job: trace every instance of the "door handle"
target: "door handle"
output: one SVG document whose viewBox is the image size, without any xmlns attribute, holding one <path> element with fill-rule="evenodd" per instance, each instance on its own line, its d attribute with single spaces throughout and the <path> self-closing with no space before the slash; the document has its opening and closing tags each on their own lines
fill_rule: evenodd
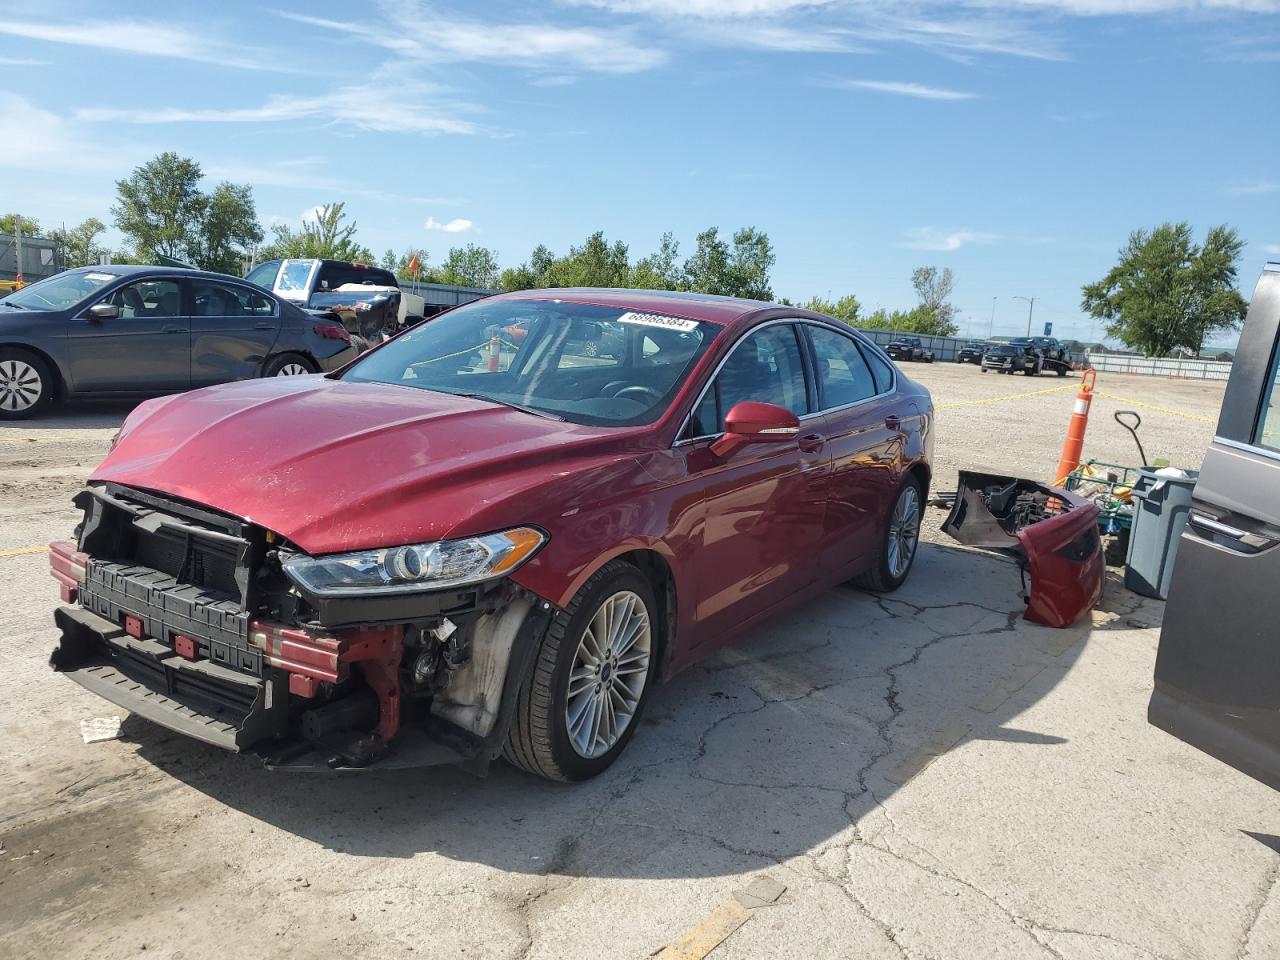
<svg viewBox="0 0 1280 960">
<path fill-rule="evenodd" d="M 901 427 L 902 419 L 895 415 L 888 415 L 884 421 L 886 428 L 895 430 Z"/>
<path fill-rule="evenodd" d="M 176 333 L 182 333 L 186 332 L 186 328 L 178 325 L 171 325 L 162 328 L 162 332 L 167 334 Z"/>
<path fill-rule="evenodd" d="M 270 330 L 274 328 L 273 324 L 266 322 L 260 322 L 254 325 L 254 329 L 259 330 Z"/>
<path fill-rule="evenodd" d="M 804 436 L 798 439 L 798 443 L 799 449 L 804 452 L 815 453 L 820 451 L 825 443 L 825 437 L 817 433 Z"/>
<path fill-rule="evenodd" d="M 1222 522 L 1192 509 L 1188 516 L 1188 520 L 1194 527 L 1238 542 L 1242 545 L 1256 550 L 1260 550 L 1274 544 L 1275 540 L 1239 528 Z"/>
</svg>

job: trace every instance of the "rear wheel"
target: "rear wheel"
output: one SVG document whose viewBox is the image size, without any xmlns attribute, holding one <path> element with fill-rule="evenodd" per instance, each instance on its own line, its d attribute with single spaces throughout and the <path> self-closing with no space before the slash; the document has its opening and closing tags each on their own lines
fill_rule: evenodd
<svg viewBox="0 0 1280 960">
<path fill-rule="evenodd" d="M 887 518 L 877 554 L 870 567 L 852 581 L 858 586 L 876 592 L 891 592 L 899 588 L 907 579 L 916 553 L 922 516 L 923 490 L 919 480 L 910 475 L 902 484 Z"/>
<path fill-rule="evenodd" d="M 506 759 L 530 773 L 553 780 L 580 781 L 600 774 L 617 759 L 636 729 L 657 667 L 657 632 L 656 605 L 650 581 L 633 566 L 623 561 L 612 561 L 591 577 L 565 609 L 557 613 L 542 642 L 534 668 L 517 696 L 516 713 L 503 750 Z"/>
<path fill-rule="evenodd" d="M 284 353 L 271 358 L 263 368 L 262 377 L 289 376 L 303 375 L 318 372 L 315 364 L 303 355 L 295 353 Z"/>
<path fill-rule="evenodd" d="M 47 364 L 40 357 L 23 350 L 7 348 L 0 350 L 0 419 L 8 420 L 25 419 L 37 414 L 51 403 L 55 392 L 55 383 L 53 375 Z"/>
</svg>

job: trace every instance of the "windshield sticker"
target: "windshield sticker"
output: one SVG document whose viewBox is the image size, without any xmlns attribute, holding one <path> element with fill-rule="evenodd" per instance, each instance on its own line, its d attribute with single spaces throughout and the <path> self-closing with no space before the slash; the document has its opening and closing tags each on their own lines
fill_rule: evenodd
<svg viewBox="0 0 1280 960">
<path fill-rule="evenodd" d="M 109 281 L 115 279 L 115 275 L 107 273 L 88 273 L 84 275 L 86 279 L 97 281 Z"/>
<path fill-rule="evenodd" d="M 627 312 L 617 318 L 618 323 L 638 325 L 668 329 L 683 332 L 693 332 L 699 327 L 699 321 L 656 314 Z"/>
</svg>

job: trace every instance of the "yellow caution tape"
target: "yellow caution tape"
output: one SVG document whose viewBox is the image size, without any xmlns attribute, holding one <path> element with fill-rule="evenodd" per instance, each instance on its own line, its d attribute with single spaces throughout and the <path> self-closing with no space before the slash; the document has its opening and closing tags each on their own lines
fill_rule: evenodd
<svg viewBox="0 0 1280 960">
<path fill-rule="evenodd" d="M 48 552 L 48 545 L 37 545 L 4 551 L 0 551 L 0 558 L 7 558 L 25 555 L 30 555 L 40 553 Z"/>
<path fill-rule="evenodd" d="M 1073 382 L 1039 390 L 1029 391 L 996 397 L 937 404 L 935 409 L 947 409 L 977 405 L 996 403 L 1020 399 L 1032 396 L 1054 393 L 1069 389 L 1078 389 L 1078 383 Z"/>
<path fill-rule="evenodd" d="M 1103 392 L 1097 391 L 1095 395 L 1118 402 L 1132 405 L 1153 411 L 1196 421 L 1208 423 L 1216 423 L 1217 419 L 1159 406 L 1136 400 Z"/>
</svg>

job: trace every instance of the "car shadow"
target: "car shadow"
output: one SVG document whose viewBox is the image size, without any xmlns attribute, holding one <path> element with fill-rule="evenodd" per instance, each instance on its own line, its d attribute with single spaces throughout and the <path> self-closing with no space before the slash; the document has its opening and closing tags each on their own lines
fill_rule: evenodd
<svg viewBox="0 0 1280 960">
<path fill-rule="evenodd" d="M 5 430 L 46 430 L 52 428 L 107 428 L 118 427 L 133 409 L 146 398 L 125 399 L 75 400 L 57 403 L 35 417 L 28 419 L 3 421 L 2 425 Z"/>
<path fill-rule="evenodd" d="M 1021 750 L 1051 749 L 1067 741 L 1055 731 L 1030 729 L 1016 718 L 1055 687 L 1076 660 L 1091 629 L 1090 618 L 1062 631 L 1023 622 L 1017 566 L 1001 559 L 944 545 L 923 544 L 910 582 L 893 595 L 875 596 L 843 586 L 777 618 L 655 691 L 636 735 L 616 765 L 594 781 L 573 785 L 545 782 L 497 761 L 484 779 L 454 768 L 316 775 L 269 772 L 251 758 L 222 754 L 138 720 L 125 727 L 144 757 L 215 800 L 324 848 L 360 857 L 409 858 L 425 851 L 521 874 L 647 878 L 703 876 L 748 869 L 819 848 L 866 815 L 940 756 L 974 740 L 1002 740 Z"/>
</svg>

